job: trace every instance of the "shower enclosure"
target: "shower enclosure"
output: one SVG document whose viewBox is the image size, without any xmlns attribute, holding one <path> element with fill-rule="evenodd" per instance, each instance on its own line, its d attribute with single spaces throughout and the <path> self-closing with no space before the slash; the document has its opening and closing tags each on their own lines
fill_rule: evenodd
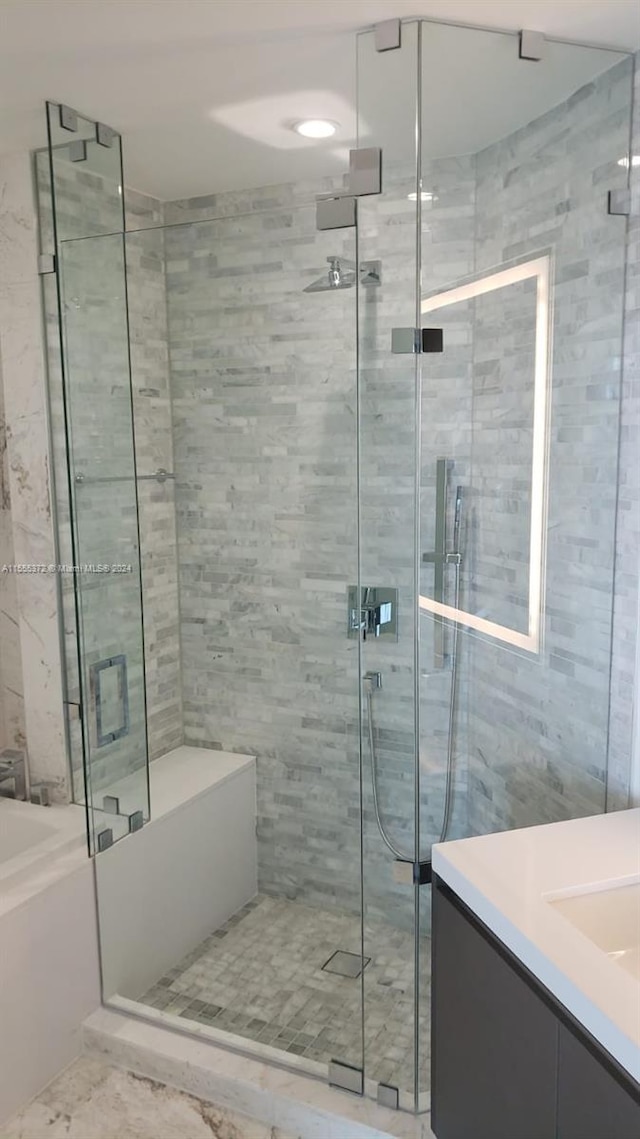
<svg viewBox="0 0 640 1139">
<path fill-rule="evenodd" d="M 145 879 L 145 906 L 156 896 L 166 930 L 187 920 L 166 908 L 162 874 L 147 879 L 145 844 L 158 835 L 173 771 L 182 810 L 172 815 L 183 865 L 180 894 L 199 914 L 201 931 L 154 975 L 104 988 L 107 1002 L 302 1069 L 392 1106 L 422 1111 L 429 1103 L 429 856 L 434 842 L 596 813 L 606 808 L 616 513 L 632 58 L 612 51 L 431 22 L 394 22 L 360 33 L 353 46 L 357 128 L 351 156 L 326 151 L 327 175 L 300 165 L 300 177 L 169 201 L 127 189 L 119 134 L 54 102 L 47 106 L 50 148 L 37 156 L 60 560 L 76 567 L 61 583 L 70 757 L 77 800 L 85 802 L 95 863 L 105 978 L 113 974 L 115 912 Z M 206 867 L 195 839 L 207 826 L 206 798 L 190 817 L 188 781 L 229 778 L 255 770 L 254 839 L 257 886 L 226 912 L 218 900 L 238 862 L 231 850 Z M 152 931 L 132 918 L 130 957 L 155 960 Z M 344 58 L 347 36 L 327 38 L 326 59 Z"/>
</svg>

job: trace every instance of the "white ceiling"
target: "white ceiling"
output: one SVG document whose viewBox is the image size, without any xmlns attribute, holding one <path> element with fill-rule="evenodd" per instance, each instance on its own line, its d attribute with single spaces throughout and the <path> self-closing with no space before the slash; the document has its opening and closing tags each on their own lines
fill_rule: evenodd
<svg viewBox="0 0 640 1139">
<path fill-rule="evenodd" d="M 119 129 L 124 135 L 127 182 L 166 199 L 340 172 L 346 168 L 346 151 L 356 140 L 354 31 L 393 16 L 421 16 L 506 30 L 533 28 L 555 37 L 630 50 L 640 47 L 640 11 L 637 0 L 0 0 L 0 152 L 44 145 L 43 101 L 48 98 L 64 102 Z M 427 151 L 436 155 L 475 151 L 544 111 L 616 60 L 608 54 L 551 45 L 543 65 L 519 63 L 511 42 L 502 37 L 435 25 L 425 41 L 424 81 L 428 105 L 438 107 L 428 126 Z M 372 54 L 367 57 L 361 85 L 366 138 L 399 153 L 411 143 L 412 74 L 404 53 Z M 319 145 L 304 142 L 289 130 L 291 121 L 306 116 L 330 117 L 341 123 L 338 138 Z"/>
</svg>

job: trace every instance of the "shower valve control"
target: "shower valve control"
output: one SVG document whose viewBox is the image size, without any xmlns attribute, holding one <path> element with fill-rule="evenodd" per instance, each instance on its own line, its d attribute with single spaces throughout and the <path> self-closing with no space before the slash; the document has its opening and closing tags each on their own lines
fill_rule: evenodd
<svg viewBox="0 0 640 1139">
<path fill-rule="evenodd" d="M 361 586 L 349 586 L 347 602 L 348 606 L 348 624 L 347 633 L 350 638 L 362 636 L 363 641 L 369 638 L 390 638 L 397 641 L 398 637 L 397 623 L 398 593 L 396 588 Z"/>
</svg>

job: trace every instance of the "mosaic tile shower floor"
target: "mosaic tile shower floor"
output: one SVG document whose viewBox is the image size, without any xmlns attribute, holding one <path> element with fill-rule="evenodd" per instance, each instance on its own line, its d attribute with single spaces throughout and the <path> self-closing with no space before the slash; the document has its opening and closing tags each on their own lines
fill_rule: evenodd
<svg viewBox="0 0 640 1139">
<path fill-rule="evenodd" d="M 336 950 L 360 953 L 360 924 L 354 915 L 311 908 L 288 900 L 260 894 L 159 980 L 140 1000 L 147 1005 L 322 1063 L 335 1059 L 357 1065 L 361 1063 L 360 1011 L 362 982 L 321 969 Z M 413 1084 L 413 938 L 411 933 L 380 922 L 365 923 L 365 954 L 372 958 L 365 969 L 365 1073 L 368 1078 L 410 1091 Z M 421 1091 L 429 1088 L 429 1049 L 430 941 L 424 938 L 421 973 Z"/>
</svg>

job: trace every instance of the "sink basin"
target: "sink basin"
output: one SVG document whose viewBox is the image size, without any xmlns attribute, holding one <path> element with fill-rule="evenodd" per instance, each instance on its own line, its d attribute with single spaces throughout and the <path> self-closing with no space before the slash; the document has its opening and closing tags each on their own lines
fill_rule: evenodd
<svg viewBox="0 0 640 1139">
<path fill-rule="evenodd" d="M 640 981 L 640 880 L 629 884 L 566 896 L 549 901 L 550 905 L 624 970 Z"/>
</svg>

